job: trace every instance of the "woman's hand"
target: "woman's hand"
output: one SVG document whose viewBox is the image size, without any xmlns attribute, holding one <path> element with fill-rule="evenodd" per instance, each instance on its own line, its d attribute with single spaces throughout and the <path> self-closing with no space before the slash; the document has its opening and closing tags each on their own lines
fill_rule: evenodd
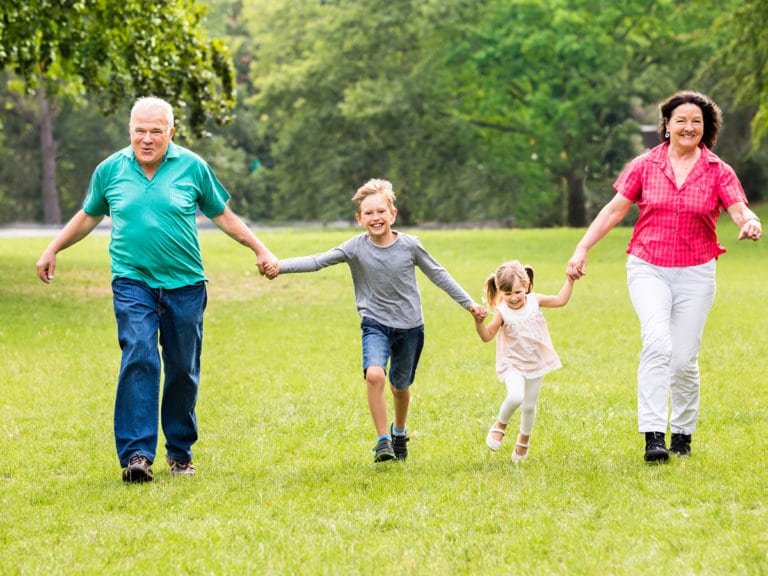
<svg viewBox="0 0 768 576">
<path fill-rule="evenodd" d="M 761 222 L 757 217 L 752 217 L 745 221 L 739 232 L 738 240 L 746 239 L 750 239 L 754 241 L 758 241 L 762 235 Z"/>
<path fill-rule="evenodd" d="M 587 250 L 581 247 L 577 247 L 567 265 L 566 275 L 573 280 L 577 280 L 586 275 L 587 254 Z"/>
</svg>

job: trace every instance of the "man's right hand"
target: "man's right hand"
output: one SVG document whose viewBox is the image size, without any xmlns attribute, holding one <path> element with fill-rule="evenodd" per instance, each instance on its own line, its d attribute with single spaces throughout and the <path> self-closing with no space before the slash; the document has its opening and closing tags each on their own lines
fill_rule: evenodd
<svg viewBox="0 0 768 576">
<path fill-rule="evenodd" d="M 42 281 L 48 285 L 53 278 L 56 264 L 56 255 L 49 250 L 45 250 L 36 264 L 37 270 L 37 274 L 41 281 Z"/>
</svg>

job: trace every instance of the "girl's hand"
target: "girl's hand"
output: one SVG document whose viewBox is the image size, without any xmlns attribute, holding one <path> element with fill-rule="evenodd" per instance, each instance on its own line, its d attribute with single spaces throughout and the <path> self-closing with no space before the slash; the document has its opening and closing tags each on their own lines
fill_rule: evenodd
<svg viewBox="0 0 768 576">
<path fill-rule="evenodd" d="M 577 248 L 569 261 L 568 260 L 566 273 L 569 278 L 576 280 L 586 275 L 587 251 L 583 249 Z"/>
<path fill-rule="evenodd" d="M 488 312 L 484 307 L 478 304 L 472 303 L 468 309 L 474 318 L 475 322 L 483 322 L 487 316 Z"/>
</svg>

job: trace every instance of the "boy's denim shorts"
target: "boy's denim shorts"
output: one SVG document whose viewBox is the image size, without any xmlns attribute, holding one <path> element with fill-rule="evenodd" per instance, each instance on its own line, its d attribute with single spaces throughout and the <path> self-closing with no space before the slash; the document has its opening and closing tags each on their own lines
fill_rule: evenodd
<svg viewBox="0 0 768 576">
<path fill-rule="evenodd" d="M 362 336 L 363 372 L 364 378 L 368 366 L 381 366 L 386 373 L 387 362 L 390 362 L 389 380 L 396 389 L 405 390 L 413 383 L 417 367 L 424 342 L 424 326 L 406 329 L 388 327 L 371 318 L 363 317 L 361 322 Z"/>
</svg>

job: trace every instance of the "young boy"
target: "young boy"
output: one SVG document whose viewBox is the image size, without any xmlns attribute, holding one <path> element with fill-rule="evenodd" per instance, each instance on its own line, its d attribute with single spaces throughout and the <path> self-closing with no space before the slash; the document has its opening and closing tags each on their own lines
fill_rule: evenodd
<svg viewBox="0 0 768 576">
<path fill-rule="evenodd" d="M 363 364 L 363 371 L 367 386 L 368 404 L 378 439 L 374 451 L 374 461 L 405 460 L 408 454 L 406 424 L 410 398 L 409 386 L 413 383 L 424 340 L 424 331 L 421 299 L 416 280 L 415 267 L 419 267 L 428 278 L 477 318 L 483 318 L 486 313 L 483 307 L 475 303 L 450 275 L 423 247 L 417 237 L 390 229 L 396 218 L 395 197 L 391 183 L 385 180 L 373 179 L 362 186 L 352 198 L 357 207 L 356 221 L 367 230 L 337 247 L 317 255 L 284 259 L 265 267 L 265 275 L 271 280 L 281 273 L 313 272 L 326 267 L 344 262 L 350 267 L 358 312 L 361 317 Z M 384 393 L 388 360 L 390 385 L 394 404 L 394 421 L 387 427 L 387 406 Z"/>
</svg>

